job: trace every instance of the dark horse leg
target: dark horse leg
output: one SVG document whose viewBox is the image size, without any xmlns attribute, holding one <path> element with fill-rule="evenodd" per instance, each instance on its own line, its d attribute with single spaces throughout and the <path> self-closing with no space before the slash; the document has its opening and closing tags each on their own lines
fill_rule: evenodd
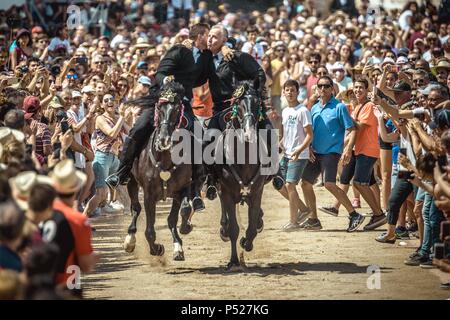
<svg viewBox="0 0 450 320">
<path fill-rule="evenodd" d="M 260 189 L 253 193 L 251 195 L 248 199 L 247 204 L 248 202 L 248 226 L 246 232 L 246 236 L 240 239 L 240 244 L 242 248 L 248 252 L 253 249 L 253 241 L 257 234 L 258 225 L 260 220 L 262 211 L 261 208 L 261 199 L 263 191 L 264 190 Z"/>
<path fill-rule="evenodd" d="M 192 212 L 192 208 L 189 204 L 189 206 L 181 209 L 180 213 L 182 220 L 179 231 L 181 234 L 186 235 L 190 233 L 192 231 L 193 227 L 190 221 L 190 219 Z M 190 194 L 190 186 L 188 186 L 179 193 L 181 201 L 181 203 L 186 202 L 184 201 L 190 202 L 187 200 Z M 189 210 L 186 209 L 189 208 Z"/>
<path fill-rule="evenodd" d="M 155 256 L 162 256 L 164 253 L 164 245 L 156 243 L 156 234 L 154 226 L 155 222 L 156 208 L 156 200 L 148 193 L 144 193 L 144 203 L 146 215 L 146 226 L 145 235 L 150 248 L 150 254 Z"/>
<path fill-rule="evenodd" d="M 221 239 L 225 242 L 230 241 L 229 230 L 229 222 L 228 220 L 226 208 L 224 203 L 222 199 L 222 197 L 220 197 L 221 209 L 221 218 L 220 222 L 221 226 L 220 231 L 220 235 Z"/>
<path fill-rule="evenodd" d="M 173 199 L 171 210 L 168 217 L 168 225 L 172 235 L 174 247 L 173 256 L 174 261 L 185 261 L 182 245 L 182 241 L 179 235 L 177 230 L 178 214 L 180 210 L 181 201 L 181 197 L 178 196 Z"/>
<path fill-rule="evenodd" d="M 240 265 L 238 256 L 237 251 L 237 241 L 239 234 L 239 227 L 236 215 L 236 204 L 232 197 L 228 193 L 228 191 L 222 192 L 223 200 L 228 218 L 229 224 L 229 232 L 231 243 L 231 254 L 230 261 L 227 266 L 227 271 L 241 271 L 242 269 Z"/>
<path fill-rule="evenodd" d="M 135 235 L 137 231 L 137 220 L 142 209 L 138 198 L 139 186 L 136 180 L 133 175 L 130 175 L 130 180 L 127 186 L 128 193 L 131 201 L 131 206 L 132 220 L 129 226 L 128 230 L 128 234 L 126 238 L 124 243 L 124 247 L 125 251 L 129 253 L 133 252 L 135 248 L 136 240 Z"/>
</svg>

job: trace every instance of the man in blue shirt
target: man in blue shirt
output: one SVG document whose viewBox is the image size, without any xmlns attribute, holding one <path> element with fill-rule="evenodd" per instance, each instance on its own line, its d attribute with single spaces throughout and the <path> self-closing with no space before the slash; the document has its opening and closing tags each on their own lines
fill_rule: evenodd
<svg viewBox="0 0 450 320">
<path fill-rule="evenodd" d="M 349 162 L 352 152 L 351 148 L 344 149 L 344 142 L 345 132 L 349 131 L 350 146 L 354 145 L 356 134 L 354 123 L 345 105 L 339 102 L 333 95 L 333 80 L 328 76 L 321 76 L 317 82 L 317 88 L 320 98 L 318 102 L 313 106 L 311 111 L 312 119 L 313 139 L 312 143 L 311 158 L 303 173 L 302 180 L 302 188 L 307 206 L 311 209 L 312 213 L 310 218 L 301 225 L 304 229 L 313 230 L 319 230 L 323 228 L 317 216 L 316 199 L 313 187 L 314 183 L 322 171 L 325 182 L 324 187 L 332 193 L 335 198 L 348 210 L 350 222 L 347 231 L 350 232 L 355 231 L 364 222 L 364 217 L 355 211 L 350 201 L 345 192 L 336 185 L 336 176 L 340 159 L 343 165 Z"/>
</svg>

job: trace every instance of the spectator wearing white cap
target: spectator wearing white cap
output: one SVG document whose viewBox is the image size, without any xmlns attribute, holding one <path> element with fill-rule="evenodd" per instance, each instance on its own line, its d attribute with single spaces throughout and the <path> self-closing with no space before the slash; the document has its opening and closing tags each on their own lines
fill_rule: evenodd
<svg viewBox="0 0 450 320">
<path fill-rule="evenodd" d="M 352 82 L 351 78 L 345 75 L 345 66 L 341 63 L 337 62 L 329 69 L 331 69 L 331 73 L 332 73 L 335 80 L 335 82 L 338 86 L 339 90 L 339 92 L 347 90 Z"/>
<path fill-rule="evenodd" d="M 78 91 L 72 91 L 72 98 L 69 110 L 67 112 L 68 122 L 71 127 L 74 134 L 74 139 L 78 144 L 82 145 L 81 133 L 85 131 L 85 127 L 88 122 L 93 116 L 93 109 L 86 114 L 84 108 L 81 103 L 82 94 Z M 75 165 L 77 169 L 83 170 L 85 167 L 85 161 L 86 163 L 85 155 L 79 152 L 75 152 Z M 86 149 L 85 152 L 89 152 Z"/>
<path fill-rule="evenodd" d="M 142 97 L 148 94 L 151 86 L 152 85 L 151 80 L 149 77 L 145 76 L 141 76 L 140 78 L 139 76 L 138 82 L 134 89 L 132 94 L 133 98 L 137 98 Z"/>
</svg>

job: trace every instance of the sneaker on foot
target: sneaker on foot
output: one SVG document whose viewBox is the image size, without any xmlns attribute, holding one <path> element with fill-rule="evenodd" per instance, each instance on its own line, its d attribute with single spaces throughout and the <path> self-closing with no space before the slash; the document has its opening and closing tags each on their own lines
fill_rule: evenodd
<svg viewBox="0 0 450 320">
<path fill-rule="evenodd" d="M 323 207 L 319 207 L 319 211 L 320 209 L 321 211 L 333 216 L 337 217 L 339 212 L 339 210 L 332 206 L 327 206 Z"/>
<path fill-rule="evenodd" d="M 450 290 L 450 282 L 446 282 L 448 283 L 442 283 L 440 286 L 441 289 L 446 290 Z"/>
<path fill-rule="evenodd" d="M 282 230 L 286 232 L 290 232 L 292 231 L 299 230 L 300 226 L 296 223 L 288 222 L 290 223 L 288 223 L 282 227 Z"/>
<path fill-rule="evenodd" d="M 110 202 L 110 207 L 111 207 L 117 211 L 123 211 L 124 209 L 124 205 L 117 200 L 116 201 Z"/>
<path fill-rule="evenodd" d="M 404 261 L 405 265 L 412 266 L 418 266 L 422 264 L 423 263 L 427 262 L 429 259 L 428 257 L 424 256 L 421 254 L 417 254 L 417 255 Z"/>
<path fill-rule="evenodd" d="M 109 203 L 108 203 L 102 208 L 102 212 L 109 213 L 115 213 L 119 211 L 120 211 L 115 208 Z"/>
<path fill-rule="evenodd" d="M 433 263 L 432 259 L 428 259 L 428 260 L 422 263 L 420 263 L 420 267 L 424 269 L 432 269 L 437 268 Z"/>
<path fill-rule="evenodd" d="M 385 214 L 380 214 L 382 215 L 373 215 L 370 220 L 368 224 L 365 226 L 364 226 L 363 230 L 367 231 L 368 230 L 373 230 L 387 223 L 387 218 Z"/>
<path fill-rule="evenodd" d="M 409 234 L 409 233 L 405 227 L 400 226 L 395 229 L 395 234 L 397 239 L 403 239 L 405 240 L 410 239 Z"/>
<path fill-rule="evenodd" d="M 306 230 L 321 230 L 322 228 L 322 226 L 319 219 L 315 219 L 309 218 L 299 226 L 303 229 Z"/>
<path fill-rule="evenodd" d="M 349 216 L 349 225 L 347 229 L 347 232 L 351 232 L 356 231 L 359 227 L 364 222 L 365 218 L 364 216 L 356 212 Z"/>
</svg>

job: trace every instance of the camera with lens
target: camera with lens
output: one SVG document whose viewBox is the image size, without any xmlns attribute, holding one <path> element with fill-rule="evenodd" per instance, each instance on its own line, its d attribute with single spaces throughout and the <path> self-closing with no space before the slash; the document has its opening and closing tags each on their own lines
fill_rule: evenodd
<svg viewBox="0 0 450 320">
<path fill-rule="evenodd" d="M 50 70 L 51 74 L 56 77 L 57 76 L 60 74 L 61 70 L 60 66 L 59 65 L 55 65 L 51 67 Z"/>
<path fill-rule="evenodd" d="M 19 70 L 21 74 L 25 74 L 28 73 L 29 69 L 27 65 L 22 65 L 24 66 L 19 67 Z"/>
<path fill-rule="evenodd" d="M 20 28 L 21 21 L 20 17 L 12 15 L 7 17 L 6 22 L 9 28 L 14 29 Z"/>
<path fill-rule="evenodd" d="M 63 134 L 67 132 L 70 128 L 68 122 L 68 117 L 66 112 L 64 111 L 58 111 L 56 115 L 56 119 L 58 123 L 59 122 L 61 126 L 61 131 Z"/>
</svg>

